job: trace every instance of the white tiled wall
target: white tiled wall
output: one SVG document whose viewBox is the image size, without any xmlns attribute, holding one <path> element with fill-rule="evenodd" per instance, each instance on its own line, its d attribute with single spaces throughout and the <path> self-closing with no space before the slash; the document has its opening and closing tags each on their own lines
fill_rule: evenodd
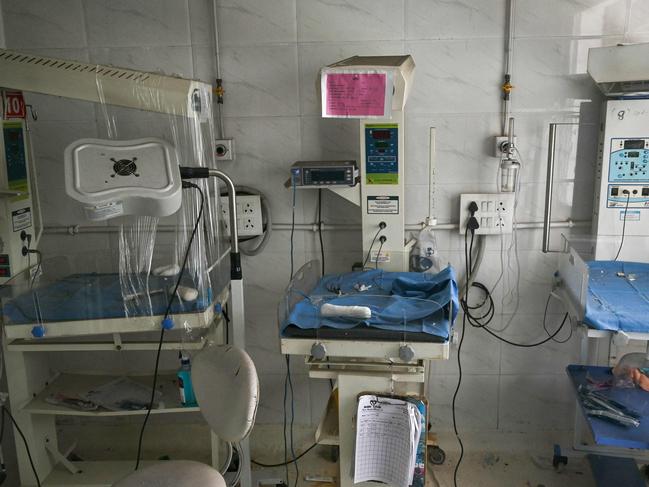
<svg viewBox="0 0 649 487">
<path fill-rule="evenodd" d="M 457 221 L 459 192 L 494 191 L 498 161 L 491 157 L 491 138 L 500 129 L 499 94 L 504 58 L 505 0 L 218 0 L 222 72 L 226 89 L 225 122 L 227 135 L 236 138 L 237 162 L 221 164 L 237 183 L 258 187 L 268 194 L 276 222 L 290 222 L 291 196 L 283 186 L 288 167 L 298 159 L 358 157 L 358 127 L 355 122 L 320 119 L 316 87 L 319 67 L 354 54 L 412 54 L 417 65 L 412 95 L 407 107 L 407 222 L 416 224 L 426 216 L 428 202 L 427 169 L 429 127 L 437 127 L 437 216 L 441 222 Z M 516 0 L 513 78 L 513 106 L 523 163 L 519 221 L 542 220 L 548 123 L 558 121 L 596 121 L 600 96 L 584 70 L 588 47 L 649 39 L 649 7 L 645 0 Z M 156 70 L 213 80 L 214 61 L 211 0 L 0 0 L 7 47 L 56 56 Z M 462 350 L 464 377 L 458 407 L 461 430 L 539 431 L 569 428 L 572 408 L 563 367 L 576 359 L 576 341 L 528 351 L 502 344 L 479 330 L 469 328 Z M 262 376 L 262 401 L 259 422 L 280 422 L 285 366 L 277 338 L 276 309 L 289 275 L 289 233 L 277 231 L 262 255 L 245 259 L 248 346 Z M 81 223 L 62 194 L 61 149 L 76 138 L 105 133 L 102 118 L 91 104 L 32 96 L 41 116 L 35 128 L 35 143 L 47 225 Z M 543 337 L 541 320 L 555 260 L 540 253 L 540 230 L 527 230 L 519 233 L 520 295 L 518 300 L 500 289 L 495 292 L 499 310 L 495 327 L 512 340 L 534 340 Z M 554 211 L 557 218 L 589 219 L 597 132 L 592 126 L 560 132 Z M 456 351 L 449 362 L 433 364 L 430 383 L 432 417 L 436 430 L 450 430 L 450 399 L 457 381 Z M 298 423 L 317 423 L 326 400 L 328 384 L 308 380 L 301 359 L 292 359 Z M 343 271 L 361 257 L 358 231 L 324 235 L 328 271 Z M 358 210 L 333 195 L 324 194 L 324 216 L 327 221 L 359 223 Z M 458 235 L 443 231 L 438 237 L 444 259 L 461 268 L 463 243 Z M 501 272 L 500 241 L 490 241 L 480 279 L 493 284 Z M 46 239 L 44 250 L 77 245 L 107 248 L 109 239 L 57 236 Z M 315 235 L 298 232 L 294 241 L 296 266 L 320 252 Z M 315 217 L 314 193 L 300 192 L 296 207 L 296 222 L 313 222 Z M 122 137 L 140 135 L 152 126 L 133 120 L 118 127 Z M 547 322 L 553 327 L 561 319 L 561 306 L 552 302 Z M 515 284 L 510 276 L 504 280 L 510 290 Z"/>
</svg>

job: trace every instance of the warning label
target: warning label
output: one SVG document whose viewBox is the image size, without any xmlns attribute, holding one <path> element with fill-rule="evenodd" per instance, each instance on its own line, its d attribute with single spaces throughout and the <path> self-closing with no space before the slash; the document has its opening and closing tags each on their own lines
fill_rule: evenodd
<svg viewBox="0 0 649 487">
<path fill-rule="evenodd" d="M 641 216 L 640 211 L 636 210 L 637 211 L 620 211 L 620 221 L 640 221 Z"/>
<path fill-rule="evenodd" d="M 367 214 L 399 214 L 399 196 L 367 196 Z"/>
<path fill-rule="evenodd" d="M 13 232 L 17 232 L 27 228 L 31 227 L 32 221 L 31 211 L 30 207 L 26 207 L 21 209 L 12 211 L 12 222 Z"/>
</svg>

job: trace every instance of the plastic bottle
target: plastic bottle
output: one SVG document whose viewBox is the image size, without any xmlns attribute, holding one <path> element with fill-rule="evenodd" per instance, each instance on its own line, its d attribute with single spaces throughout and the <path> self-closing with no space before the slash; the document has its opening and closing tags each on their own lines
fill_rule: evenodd
<svg viewBox="0 0 649 487">
<path fill-rule="evenodd" d="M 436 238 L 434 231 L 434 227 L 427 227 L 421 230 L 417 238 L 417 242 L 411 253 L 410 265 L 411 271 L 420 272 L 437 273 L 441 271 L 441 265 Z"/>
<path fill-rule="evenodd" d="M 181 366 L 177 373 L 178 383 L 181 401 L 181 404 L 185 407 L 195 407 L 197 404 L 193 389 L 191 375 L 191 365 L 190 358 L 187 356 L 181 355 Z"/>
</svg>

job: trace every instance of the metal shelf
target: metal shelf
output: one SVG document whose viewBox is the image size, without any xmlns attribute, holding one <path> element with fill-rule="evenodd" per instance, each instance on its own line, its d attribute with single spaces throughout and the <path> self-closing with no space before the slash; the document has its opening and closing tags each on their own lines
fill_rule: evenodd
<svg viewBox="0 0 649 487">
<path fill-rule="evenodd" d="M 111 411 L 103 409 L 96 411 L 81 411 L 60 405 L 51 404 L 45 401 L 48 396 L 59 393 L 71 396 L 79 396 L 95 387 L 110 382 L 119 376 L 80 374 L 61 374 L 51 382 L 35 397 L 22 408 L 27 413 L 39 415 L 100 417 L 131 416 L 146 414 L 146 410 L 124 411 Z M 183 407 L 181 403 L 175 376 L 169 375 L 159 375 L 157 388 L 162 394 L 160 401 L 162 407 L 152 410 L 151 414 L 200 412 L 200 407 Z M 152 376 L 130 376 L 132 380 L 150 387 L 152 380 Z"/>
</svg>

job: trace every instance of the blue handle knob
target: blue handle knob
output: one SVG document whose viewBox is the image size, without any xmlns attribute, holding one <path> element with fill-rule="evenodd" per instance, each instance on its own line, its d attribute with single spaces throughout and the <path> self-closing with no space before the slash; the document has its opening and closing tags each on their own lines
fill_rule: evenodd
<svg viewBox="0 0 649 487">
<path fill-rule="evenodd" d="M 174 327 L 174 323 L 172 318 L 168 317 L 162 321 L 162 326 L 165 330 L 169 330 L 173 328 Z"/>
<path fill-rule="evenodd" d="M 31 331 L 31 334 L 36 338 L 41 338 L 45 335 L 45 331 L 44 327 L 39 325 L 40 326 L 34 326 Z"/>
</svg>

